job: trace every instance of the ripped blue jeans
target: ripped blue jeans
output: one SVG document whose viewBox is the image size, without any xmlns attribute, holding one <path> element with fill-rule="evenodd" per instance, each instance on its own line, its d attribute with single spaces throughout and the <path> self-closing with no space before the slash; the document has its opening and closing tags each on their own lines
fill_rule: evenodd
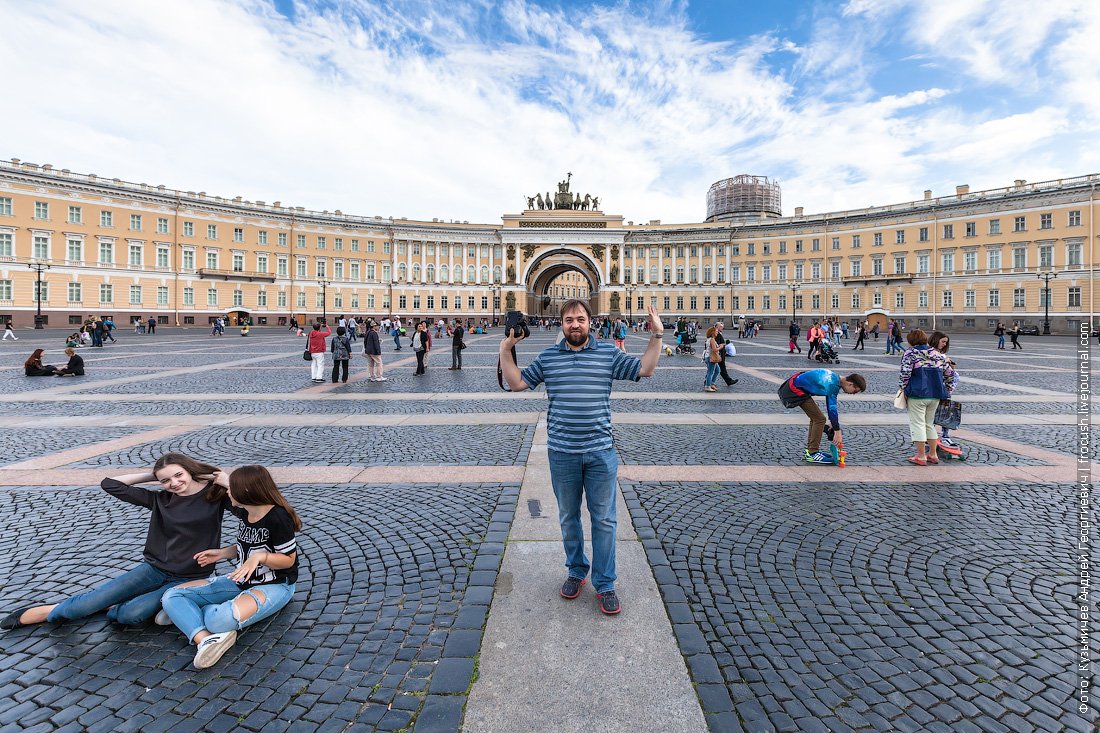
<svg viewBox="0 0 1100 733">
<path fill-rule="evenodd" d="M 190 642 L 201 629 L 215 634 L 234 630 L 239 631 L 276 613 L 288 603 L 295 591 L 295 585 L 283 583 L 264 584 L 243 590 L 233 581 L 226 577 L 219 577 L 201 585 L 185 587 L 172 587 L 162 598 L 162 606 L 174 623 L 187 637 Z M 255 613 L 241 620 L 234 604 L 236 598 L 248 595 L 255 601 L 257 608 Z"/>
</svg>

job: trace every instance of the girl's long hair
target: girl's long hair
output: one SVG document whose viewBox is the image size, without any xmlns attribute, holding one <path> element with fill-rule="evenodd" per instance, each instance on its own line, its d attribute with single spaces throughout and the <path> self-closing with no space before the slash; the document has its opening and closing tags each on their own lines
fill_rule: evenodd
<svg viewBox="0 0 1100 733">
<path fill-rule="evenodd" d="M 301 531 L 302 525 L 299 516 L 279 490 L 268 470 L 262 465 L 245 465 L 234 470 L 230 476 L 230 490 L 233 500 L 238 504 L 251 506 L 274 505 L 283 508 L 291 517 L 295 531 Z"/>
<path fill-rule="evenodd" d="M 950 338 L 946 333 L 936 330 L 938 331 L 933 331 L 929 338 L 929 344 L 935 349 L 936 349 L 942 353 L 946 353 L 950 346 Z M 937 345 L 941 339 L 946 338 L 948 339 L 948 344 L 943 349 L 939 349 Z"/>
<path fill-rule="evenodd" d="M 41 360 L 44 349 L 39 348 L 34 350 L 32 354 L 24 364 L 25 369 L 32 366 L 36 367 L 41 365 Z"/>
<path fill-rule="evenodd" d="M 165 453 L 154 463 L 153 470 L 154 475 L 160 470 L 169 465 L 175 464 L 180 466 L 196 480 L 202 480 L 199 476 L 209 476 L 220 470 L 217 466 L 198 461 L 182 453 Z M 213 483 L 206 496 L 206 500 L 211 503 L 217 503 L 223 501 L 226 495 L 226 488 Z"/>
</svg>

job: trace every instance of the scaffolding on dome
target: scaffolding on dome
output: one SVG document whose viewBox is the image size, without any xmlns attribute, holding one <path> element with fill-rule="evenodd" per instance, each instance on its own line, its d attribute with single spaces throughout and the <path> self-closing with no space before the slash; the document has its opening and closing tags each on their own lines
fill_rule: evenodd
<svg viewBox="0 0 1100 733">
<path fill-rule="evenodd" d="M 781 216 L 781 190 L 779 184 L 765 176 L 759 176 L 743 174 L 713 183 L 707 192 L 707 221 L 736 218 L 752 215 Z"/>
</svg>

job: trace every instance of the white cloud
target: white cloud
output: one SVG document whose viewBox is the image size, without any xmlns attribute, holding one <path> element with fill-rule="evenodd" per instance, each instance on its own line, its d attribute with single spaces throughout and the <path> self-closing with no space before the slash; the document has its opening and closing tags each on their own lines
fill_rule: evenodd
<svg viewBox="0 0 1100 733">
<path fill-rule="evenodd" d="M 742 172 L 781 176 L 787 203 L 818 211 L 903 200 L 939 181 L 976 181 L 975 167 L 996 186 L 1030 174 L 1021 168 L 1021 152 L 1033 152 L 1041 169 L 1076 175 L 1083 159 L 1065 141 L 1096 128 L 1096 10 L 1050 48 L 1053 30 L 1076 4 L 1065 0 L 1039 22 L 1027 12 L 992 12 L 990 4 L 929 0 L 929 6 L 857 0 L 836 14 L 817 17 L 809 41 L 799 45 L 777 34 L 720 43 L 694 36 L 680 4 L 593 6 L 553 10 L 521 0 L 446 5 L 360 0 L 321 10 L 298 4 L 293 23 L 259 0 L 44 2 L 0 1 L 0 64 L 6 71 L 9 114 L 0 119 L 8 155 L 78 170 L 194 190 L 355 213 L 494 222 L 573 170 L 576 188 L 600 195 L 606 208 L 635 220 L 698 221 L 705 215 L 705 191 L 712 181 Z M 1008 98 L 1000 108 L 972 109 L 965 104 L 967 86 L 876 91 L 874 79 L 901 35 L 932 65 L 956 65 L 978 85 L 1024 85 L 1063 102 Z M 883 30 L 904 20 L 902 34 Z"/>
</svg>

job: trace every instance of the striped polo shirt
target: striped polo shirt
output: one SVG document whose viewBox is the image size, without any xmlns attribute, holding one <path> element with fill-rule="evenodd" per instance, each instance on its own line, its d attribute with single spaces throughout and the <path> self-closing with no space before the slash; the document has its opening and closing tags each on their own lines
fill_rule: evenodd
<svg viewBox="0 0 1100 733">
<path fill-rule="evenodd" d="M 571 350 L 565 339 L 543 351 L 520 375 L 531 390 L 545 382 L 549 403 L 547 423 L 549 450 L 571 453 L 581 453 L 607 450 L 613 447 L 610 400 L 612 379 L 639 381 L 640 360 L 607 343 L 590 336 L 587 344 L 578 351 Z"/>
</svg>

